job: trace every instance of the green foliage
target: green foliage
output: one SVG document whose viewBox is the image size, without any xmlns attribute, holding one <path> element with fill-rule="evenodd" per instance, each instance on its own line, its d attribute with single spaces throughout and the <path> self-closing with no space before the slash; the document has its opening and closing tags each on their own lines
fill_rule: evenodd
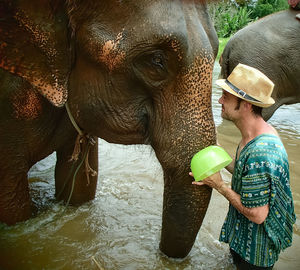
<svg viewBox="0 0 300 270">
<path fill-rule="evenodd" d="M 249 5 L 249 9 L 252 9 L 251 18 L 253 19 L 260 18 L 278 11 L 286 9 L 289 7 L 288 2 L 287 0 L 258 0 L 256 3 L 251 6 L 252 5 Z"/>
<path fill-rule="evenodd" d="M 248 6 L 254 1 L 251 0 L 237 0 L 235 1 L 237 5 L 241 7 Z"/>
<path fill-rule="evenodd" d="M 254 9 L 253 16 L 255 17 L 259 17 L 257 18 L 263 17 L 272 13 L 273 9 L 272 5 L 268 3 L 263 4 L 259 5 Z"/>
<path fill-rule="evenodd" d="M 209 10 L 212 20 L 213 21 L 219 38 L 224 38 L 229 37 L 235 33 L 235 32 L 244 27 L 250 22 L 275 12 L 286 9 L 289 7 L 287 0 L 226 0 L 222 0 L 215 3 L 211 3 L 209 6 Z"/>
<path fill-rule="evenodd" d="M 238 7 L 232 2 L 228 0 L 224 0 L 216 4 L 210 4 L 210 13 L 216 29 L 219 38 L 220 37 L 225 38 L 230 36 L 240 29 L 247 25 L 251 20 L 250 15 L 252 11 L 247 9 L 247 7 Z"/>
</svg>

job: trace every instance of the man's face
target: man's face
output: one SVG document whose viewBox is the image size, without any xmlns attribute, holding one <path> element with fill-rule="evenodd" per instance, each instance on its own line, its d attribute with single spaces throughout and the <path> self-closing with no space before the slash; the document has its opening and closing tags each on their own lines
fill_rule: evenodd
<svg viewBox="0 0 300 270">
<path fill-rule="evenodd" d="M 239 98 L 227 92 L 228 91 L 223 90 L 222 96 L 220 98 L 218 102 L 222 105 L 221 117 L 224 119 L 235 122 L 239 115 L 240 103 Z"/>
</svg>

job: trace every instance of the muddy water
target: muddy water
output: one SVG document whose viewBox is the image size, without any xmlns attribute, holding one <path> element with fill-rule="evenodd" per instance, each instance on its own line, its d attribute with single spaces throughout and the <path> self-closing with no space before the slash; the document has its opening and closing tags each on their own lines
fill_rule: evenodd
<svg viewBox="0 0 300 270">
<path fill-rule="evenodd" d="M 194 246 L 188 257 L 182 260 L 168 259 L 161 254 L 158 247 L 160 238 L 163 183 L 162 171 L 153 151 L 149 146 L 126 146 L 109 144 L 100 139 L 100 154 L 99 158 L 100 172 L 98 188 L 95 200 L 77 208 L 70 207 L 66 208 L 54 200 L 54 190 L 53 173 L 55 158 L 55 153 L 33 167 L 29 174 L 31 184 L 31 195 L 38 210 L 38 215 L 30 220 L 11 227 L 0 225 L 0 269 L 21 269 L 25 270 L 56 269 L 159 269 L 183 270 L 198 269 L 235 269 L 230 259 L 227 245 L 218 241 L 218 235 L 226 213 L 228 203 L 222 196 L 214 192 L 207 214 Z M 300 211 L 300 184 L 298 180 L 300 176 L 300 104 L 280 108 L 269 121 L 278 131 L 287 149 L 289 156 L 291 171 L 291 180 L 297 216 L 299 219 Z M 239 133 L 231 123 L 220 118 L 220 107 L 217 101 L 220 95 L 220 89 L 213 89 L 213 110 L 218 133 L 218 141 L 232 154 L 240 137 Z M 298 252 L 300 245 L 300 225 L 298 219 L 295 227 L 294 244 L 281 255 L 275 269 L 286 269 L 293 270 L 300 269 L 300 259 Z M 214 81 L 219 73 L 219 66 L 215 66 Z M 230 180 L 229 174 L 222 172 L 226 180 Z"/>
</svg>

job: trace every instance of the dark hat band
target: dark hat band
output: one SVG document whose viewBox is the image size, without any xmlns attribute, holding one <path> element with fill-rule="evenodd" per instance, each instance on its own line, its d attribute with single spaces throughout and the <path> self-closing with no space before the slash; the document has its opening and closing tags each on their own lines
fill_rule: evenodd
<svg viewBox="0 0 300 270">
<path fill-rule="evenodd" d="M 262 102 L 250 96 L 242 90 L 238 88 L 231 83 L 226 79 L 225 82 L 231 89 L 239 95 L 246 99 L 248 99 L 248 100 L 262 103 Z"/>
</svg>

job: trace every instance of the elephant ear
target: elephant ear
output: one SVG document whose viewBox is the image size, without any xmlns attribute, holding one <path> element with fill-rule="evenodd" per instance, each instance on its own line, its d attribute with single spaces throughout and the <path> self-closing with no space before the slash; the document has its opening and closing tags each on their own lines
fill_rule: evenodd
<svg viewBox="0 0 300 270">
<path fill-rule="evenodd" d="M 52 103 L 56 106 L 63 106 L 67 98 L 67 91 L 68 79 L 71 63 L 71 54 L 68 35 L 68 19 L 65 7 L 64 2 L 60 0 L 12 0 L 1 0 L 0 5 L 0 67 L 5 70 L 13 74 L 21 77 L 28 82 Z"/>
</svg>

